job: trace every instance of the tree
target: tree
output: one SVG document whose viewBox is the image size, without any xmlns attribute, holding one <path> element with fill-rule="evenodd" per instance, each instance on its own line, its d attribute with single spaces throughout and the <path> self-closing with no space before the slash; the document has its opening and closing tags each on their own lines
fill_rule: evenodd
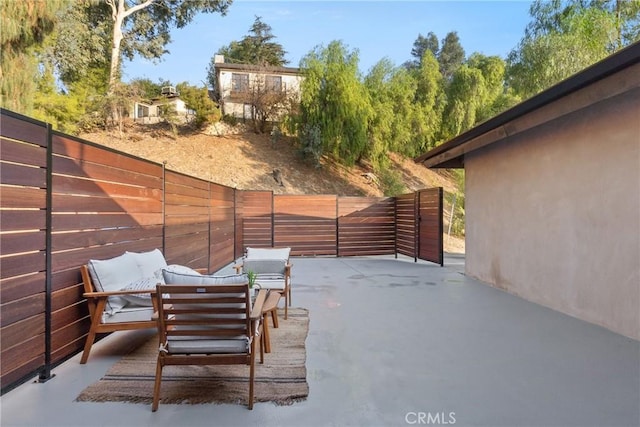
<svg viewBox="0 0 640 427">
<path fill-rule="evenodd" d="M 301 89 L 301 122 L 314 131 L 309 133 L 319 132 L 323 151 L 332 155 L 349 166 L 362 158 L 366 152 L 368 140 L 367 135 L 367 127 L 372 113 L 368 94 L 360 78 L 358 68 L 358 50 L 349 52 L 346 46 L 339 41 L 332 41 L 326 48 L 318 46 L 301 60 L 304 77 Z M 302 138 L 303 147 L 307 142 Z"/>
<path fill-rule="evenodd" d="M 170 41 L 170 28 L 174 25 L 178 28 L 182 28 L 191 22 L 197 13 L 225 13 L 232 0 L 145 0 L 140 2 L 131 0 L 105 0 L 111 11 L 112 31 L 109 82 L 109 95 L 113 92 L 120 78 L 120 62 L 122 53 L 131 60 L 135 52 L 148 59 L 158 59 L 166 52 L 164 48 Z"/>
<path fill-rule="evenodd" d="M 434 56 L 437 56 L 439 51 L 439 42 L 437 36 L 433 32 L 429 32 L 425 38 L 422 34 L 419 34 L 417 39 L 414 42 L 413 47 L 411 51 L 411 55 L 414 59 L 408 63 L 410 68 L 415 68 L 419 67 L 422 59 L 426 51 L 431 51 Z"/>
<path fill-rule="evenodd" d="M 453 32 L 449 32 L 443 40 L 442 43 L 441 49 L 438 53 L 437 57 L 441 73 L 446 81 L 450 81 L 456 70 L 465 62 L 465 53 L 456 31 Z"/>
<path fill-rule="evenodd" d="M 237 63 L 263 66 L 275 66 L 277 67 L 286 65 L 288 62 L 285 58 L 286 52 L 281 44 L 272 41 L 276 38 L 272 33 L 272 27 L 263 22 L 261 17 L 256 16 L 253 25 L 249 28 L 249 33 L 239 41 L 232 41 L 229 45 L 221 47 L 211 59 L 207 71 L 207 80 L 212 88 L 217 87 L 215 65 L 215 55 L 223 55 L 226 63 Z"/>
<path fill-rule="evenodd" d="M 602 59 L 619 48 L 620 42 L 625 43 L 638 39 L 638 32 L 631 31 L 632 23 L 637 24 L 639 17 L 638 1 L 630 2 L 635 7 L 618 5 L 620 9 L 612 10 L 610 1 L 594 1 L 588 5 L 584 2 L 565 2 L 555 0 L 550 3 L 539 1 L 534 2 L 530 9 L 533 19 L 518 47 L 510 52 L 508 58 L 507 81 L 517 94 L 524 98 L 532 96 Z M 623 37 L 621 28 L 625 28 Z M 622 14 L 623 8 L 626 12 Z"/>
<path fill-rule="evenodd" d="M 27 115 L 31 112 L 37 77 L 37 62 L 35 58 L 35 51 L 41 47 L 45 37 L 53 31 L 56 20 L 56 13 L 66 6 L 66 2 L 62 0 L 41 1 L 37 0 L 3 1 L 0 16 L 0 104 L 4 107 Z"/>
<path fill-rule="evenodd" d="M 442 111 L 446 101 L 444 97 L 444 86 L 443 77 L 439 70 L 439 64 L 431 51 L 426 51 L 422 58 L 420 66 L 413 74 L 417 84 L 414 99 L 414 106 L 411 118 L 412 139 L 410 145 L 404 149 L 405 154 L 416 155 L 436 145 L 442 118 Z"/>
</svg>

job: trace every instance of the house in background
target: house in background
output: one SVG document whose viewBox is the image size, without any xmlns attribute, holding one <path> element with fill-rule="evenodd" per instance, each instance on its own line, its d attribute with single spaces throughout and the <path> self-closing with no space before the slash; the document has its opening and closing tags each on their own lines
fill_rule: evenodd
<svg viewBox="0 0 640 427">
<path fill-rule="evenodd" d="M 300 92 L 300 85 L 303 78 L 300 73 L 299 68 L 287 67 L 263 66 L 243 64 L 225 63 L 223 55 L 215 55 L 214 59 L 216 79 L 215 97 L 221 108 L 222 114 L 229 115 L 242 119 L 253 119 L 254 102 L 251 100 L 257 91 L 268 92 L 297 97 Z"/>
<path fill-rule="evenodd" d="M 145 102 L 139 101 L 134 103 L 132 110 L 130 112 L 130 117 L 135 121 L 141 123 L 150 124 L 157 123 L 163 120 L 163 108 L 171 108 L 175 114 L 179 122 L 185 123 L 190 121 L 195 116 L 195 112 L 187 108 L 185 102 L 181 99 L 179 94 L 174 86 L 167 86 L 162 88 L 160 97 L 154 98 L 149 102 Z"/>
<path fill-rule="evenodd" d="M 466 274 L 523 298 L 604 327 L 636 340 L 640 340 L 640 44 L 636 43 L 526 101 L 415 159 L 429 168 L 465 168 Z"/>
</svg>

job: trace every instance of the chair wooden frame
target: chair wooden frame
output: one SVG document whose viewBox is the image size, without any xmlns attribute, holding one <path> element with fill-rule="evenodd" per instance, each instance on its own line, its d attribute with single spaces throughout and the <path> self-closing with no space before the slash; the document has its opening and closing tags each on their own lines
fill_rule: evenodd
<svg viewBox="0 0 640 427">
<path fill-rule="evenodd" d="M 87 265 L 81 266 L 81 273 L 84 289 L 83 297 L 87 299 L 91 323 L 80 362 L 82 364 L 86 363 L 90 354 L 91 348 L 95 341 L 97 334 L 128 330 L 144 329 L 157 327 L 157 321 L 150 316 L 149 320 L 107 323 L 103 323 L 103 316 L 107 303 L 107 299 L 112 296 L 135 295 L 143 293 L 149 293 L 153 304 L 153 312 L 157 312 L 156 298 L 154 297 L 156 289 L 122 291 L 100 292 L 96 290 L 93 283 Z"/>
<path fill-rule="evenodd" d="M 156 293 L 158 312 L 158 331 L 160 348 L 158 354 L 152 408 L 153 413 L 157 410 L 159 405 L 163 366 L 171 365 L 218 365 L 241 364 L 249 365 L 249 391 L 248 408 L 253 410 L 256 342 L 260 340 L 260 363 L 264 363 L 264 351 L 261 333 L 262 306 L 265 300 L 267 292 L 263 290 L 259 292 L 252 306 L 250 299 L 250 290 L 248 284 L 235 285 L 158 285 Z M 233 342 L 229 346 L 221 345 L 222 342 Z"/>
</svg>

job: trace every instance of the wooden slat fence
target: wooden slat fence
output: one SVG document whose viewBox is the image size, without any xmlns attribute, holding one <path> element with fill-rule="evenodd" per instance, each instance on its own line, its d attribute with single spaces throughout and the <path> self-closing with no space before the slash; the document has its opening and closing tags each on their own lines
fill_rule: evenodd
<svg viewBox="0 0 640 427">
<path fill-rule="evenodd" d="M 438 245 L 442 246 L 442 226 L 438 227 L 437 217 L 442 216 L 441 189 L 388 198 L 338 197 L 334 195 L 275 195 L 270 191 L 241 191 L 164 169 L 163 165 L 138 158 L 51 130 L 47 124 L 1 109 L 0 150 L 0 381 L 3 393 L 37 373 L 42 382 L 51 378 L 51 368 L 81 350 L 89 325 L 86 303 L 83 298 L 79 267 L 90 259 L 105 259 L 130 251 L 140 252 L 160 248 L 169 262 L 215 271 L 241 256 L 247 246 L 265 247 L 290 246 L 294 256 L 336 256 L 402 254 L 417 257 L 419 250 L 437 262 Z"/>
<path fill-rule="evenodd" d="M 440 187 L 418 191 L 418 207 L 419 211 L 418 216 L 419 220 L 418 235 L 418 244 L 419 258 L 443 265 L 444 261 L 443 250 L 443 217 L 442 213 L 443 207 L 443 189 Z"/>
<path fill-rule="evenodd" d="M 417 237 L 417 218 L 418 214 L 417 209 L 417 193 L 411 193 L 398 196 L 395 198 L 396 204 L 396 247 L 398 253 L 417 259 L 417 246 L 418 242 Z"/>
<path fill-rule="evenodd" d="M 49 131 L 46 124 L 13 116 L 2 116 L 0 147 L 0 198 L 1 202 L 0 221 L 2 234 L 0 238 L 0 363 L 1 383 L 3 388 L 46 365 L 48 361 L 48 330 L 46 308 L 48 303 L 47 280 L 47 187 L 47 151 Z"/>
<path fill-rule="evenodd" d="M 384 255 L 396 253 L 395 208 L 395 202 L 393 198 L 338 197 L 338 256 Z"/>
<path fill-rule="evenodd" d="M 246 247 L 273 247 L 273 193 L 270 191 L 239 191 L 237 197 L 238 203 L 236 207 L 236 232 L 239 237 L 235 242 L 240 249 L 239 255 L 244 254 Z"/>
<path fill-rule="evenodd" d="M 273 220 L 274 224 L 274 247 L 292 247 L 291 255 L 298 256 L 337 255 L 337 197 L 333 195 L 275 195 L 274 200 Z"/>
</svg>

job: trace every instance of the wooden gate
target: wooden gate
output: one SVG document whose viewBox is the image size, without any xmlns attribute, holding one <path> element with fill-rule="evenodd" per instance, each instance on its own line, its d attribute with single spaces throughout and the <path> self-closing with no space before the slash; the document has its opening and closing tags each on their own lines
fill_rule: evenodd
<svg viewBox="0 0 640 427">
<path fill-rule="evenodd" d="M 418 195 L 418 258 L 442 265 L 444 261 L 443 252 L 443 191 L 442 187 L 419 190 Z"/>
</svg>

